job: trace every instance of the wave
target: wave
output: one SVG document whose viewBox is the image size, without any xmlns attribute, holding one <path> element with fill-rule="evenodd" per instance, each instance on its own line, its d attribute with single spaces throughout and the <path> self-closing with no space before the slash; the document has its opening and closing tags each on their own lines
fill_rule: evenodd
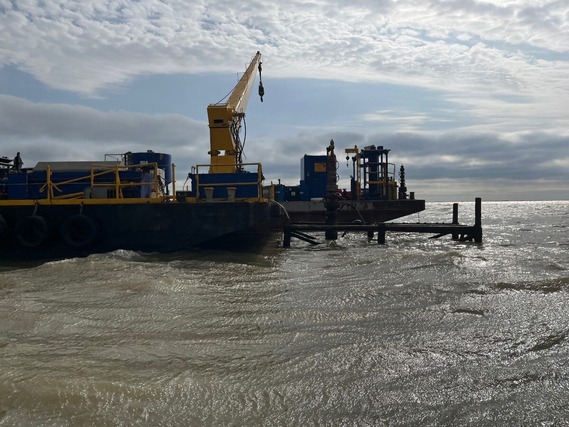
<svg viewBox="0 0 569 427">
<path fill-rule="evenodd" d="M 96 260 L 111 260 L 125 261 L 140 260 L 144 256 L 140 253 L 135 251 L 119 249 L 114 251 L 100 254 L 94 254 L 87 257 L 87 259 Z"/>
<path fill-rule="evenodd" d="M 540 281 L 520 282 L 515 283 L 501 282 L 494 284 L 493 288 L 500 290 L 504 290 L 527 291 L 547 293 L 561 292 L 569 290 L 569 277 L 565 277 L 563 278 L 558 278 Z"/>
<path fill-rule="evenodd" d="M 550 349 L 550 348 L 560 344 L 567 338 L 568 332 L 566 331 L 562 331 L 560 332 L 551 334 L 538 341 L 534 346 L 529 349 L 530 352 L 534 352 L 539 351 Z"/>
</svg>

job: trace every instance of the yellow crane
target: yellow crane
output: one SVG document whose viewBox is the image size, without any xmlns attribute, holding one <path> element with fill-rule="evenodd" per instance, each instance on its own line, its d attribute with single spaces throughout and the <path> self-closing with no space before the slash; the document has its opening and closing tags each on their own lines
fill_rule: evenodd
<svg viewBox="0 0 569 427">
<path fill-rule="evenodd" d="M 261 74 L 262 68 L 261 53 L 258 51 L 243 75 L 230 94 L 227 102 L 210 104 L 207 109 L 210 132 L 210 173 L 233 173 L 241 170 L 243 147 L 240 137 L 240 132 L 251 90 L 258 70 L 259 74 L 259 95 L 262 102 L 264 93 Z"/>
</svg>

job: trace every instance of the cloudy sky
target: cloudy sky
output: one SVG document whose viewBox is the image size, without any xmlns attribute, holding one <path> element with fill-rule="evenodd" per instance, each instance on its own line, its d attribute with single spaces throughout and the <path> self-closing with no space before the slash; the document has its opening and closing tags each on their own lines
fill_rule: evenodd
<svg viewBox="0 0 569 427">
<path fill-rule="evenodd" d="M 323 154 L 330 139 L 334 138 L 340 158 L 340 176 L 349 178 L 343 148 L 375 144 L 391 148 L 390 161 L 405 166 L 409 190 L 428 200 L 472 200 L 476 195 L 488 200 L 569 199 L 569 3 L 565 0 L 267 0 L 191 0 L 0 0 L 0 155 L 11 157 L 19 150 L 27 168 L 46 160 L 102 160 L 105 154 L 151 150 L 172 154 L 181 181 L 192 165 L 208 162 L 209 139 L 206 106 L 225 98 L 258 49 L 263 55 L 264 103 L 253 93 L 247 109 L 245 155 L 248 162 L 262 162 L 267 183 L 279 179 L 290 186 L 299 182 L 299 163 L 304 154 Z"/>
</svg>

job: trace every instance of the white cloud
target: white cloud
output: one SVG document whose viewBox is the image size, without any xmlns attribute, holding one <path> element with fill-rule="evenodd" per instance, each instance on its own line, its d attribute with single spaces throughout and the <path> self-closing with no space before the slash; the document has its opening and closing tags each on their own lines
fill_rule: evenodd
<svg viewBox="0 0 569 427">
<path fill-rule="evenodd" d="M 499 189 L 489 191 L 501 182 L 517 180 L 519 186 L 536 189 L 534 183 L 551 184 L 555 195 L 569 198 L 569 189 L 559 185 L 561 176 L 567 178 L 567 160 L 569 156 L 569 134 L 561 135 L 550 132 L 513 132 L 508 134 L 448 132 L 442 135 L 416 132 L 383 133 L 367 135 L 361 132 L 315 131 L 305 130 L 283 139 L 277 136 L 249 139 L 246 146 L 247 161 L 262 161 L 267 182 L 280 180 L 289 185 L 297 184 L 300 178 L 299 165 L 303 154 L 323 154 L 330 139 L 336 140 L 337 153 L 343 178 L 348 179 L 352 167 L 345 169 L 344 148 L 351 146 L 381 145 L 392 149 L 390 161 L 407 167 L 408 187 L 420 197 L 442 198 L 441 187 L 425 187 L 426 182 L 440 182 L 443 178 L 455 183 L 454 189 L 448 188 L 447 197 L 457 193 L 459 188 L 471 188 L 463 193 L 495 199 Z M 40 104 L 0 94 L 0 138 L 2 142 L 2 156 L 21 151 L 27 168 L 39 161 L 54 160 L 103 160 L 104 154 L 151 150 L 173 154 L 177 166 L 178 180 L 182 181 L 192 165 L 207 163 L 208 137 L 207 124 L 177 115 L 153 115 L 125 112 L 102 112 L 86 107 L 55 104 Z M 510 195 L 517 194 L 512 187 Z"/>
<path fill-rule="evenodd" d="M 19 151 L 26 156 L 28 167 L 38 161 L 55 160 L 101 160 L 106 153 L 123 153 L 127 151 L 145 151 L 149 149 L 159 152 L 181 152 L 184 156 L 184 164 L 193 156 L 192 163 L 202 162 L 207 159 L 206 148 L 210 145 L 206 124 L 178 115 L 150 115 L 127 112 L 101 112 L 88 107 L 59 104 L 41 104 L 6 95 L 0 95 L 0 137 L 3 142 L 3 154 Z"/>
<path fill-rule="evenodd" d="M 338 137 L 362 145 L 372 143 L 391 145 L 397 155 L 409 160 L 415 174 L 425 180 L 448 174 L 459 179 L 526 176 L 554 179 L 553 171 L 566 177 L 561 159 L 567 159 L 569 74 L 569 3 L 556 0 L 459 0 L 437 1 L 401 0 L 393 3 L 370 0 L 261 1 L 237 2 L 230 0 L 142 0 L 135 2 L 120 0 L 69 1 L 0 0 L 0 26 L 3 30 L 3 42 L 0 48 L 0 67 L 11 65 L 28 73 L 47 86 L 95 98 L 112 86 L 125 85 L 137 76 L 153 74 L 231 72 L 241 71 L 257 49 L 264 54 L 265 78 L 304 78 L 383 83 L 421 88 L 434 96 L 440 105 L 419 109 L 411 98 L 397 104 L 388 102 L 372 105 L 356 118 L 355 132 L 341 134 L 337 129 L 349 127 L 345 121 L 327 132 L 317 120 L 310 125 L 290 124 L 288 135 L 270 135 L 268 143 L 248 142 L 247 153 L 256 153 L 275 177 L 286 175 L 298 180 L 298 162 L 301 154 L 325 150 L 321 142 Z M 183 161 L 192 164 L 207 160 L 207 125 L 178 115 L 148 115 L 117 111 L 105 113 L 81 106 L 40 104 L 0 95 L 0 138 L 7 151 L 26 146 L 28 159 L 49 155 L 78 157 L 116 150 L 182 151 Z M 444 170 L 435 167 L 439 153 L 449 157 Z M 371 133 L 371 124 L 390 130 L 381 135 Z M 331 96 L 330 108 L 342 109 Z M 191 149 L 186 143 L 192 137 Z"/>
<path fill-rule="evenodd" d="M 497 129 L 500 123 L 506 126 L 521 117 L 532 117 L 532 124 L 538 124 L 538 116 L 559 128 L 569 125 L 566 117 L 569 65 L 566 59 L 569 48 L 569 6 L 559 1 L 430 1 L 406 0 L 395 2 L 357 1 L 348 3 L 332 0 L 307 3 L 299 0 L 284 3 L 275 1 L 237 3 L 227 0 L 218 1 L 146 0 L 131 2 L 108 0 L 77 2 L 59 0 L 39 3 L 34 1 L 3 2 L 0 24 L 4 29 L 0 65 L 12 64 L 52 87 L 96 97 L 102 88 L 125 83 L 141 74 L 195 73 L 236 70 L 236 64 L 244 64 L 257 49 L 262 51 L 271 77 L 305 77 L 355 81 L 371 81 L 418 86 L 448 93 L 448 97 L 470 109 L 471 114 L 482 120 L 481 129 Z M 506 102 L 504 97 L 525 97 L 524 101 Z"/>
<path fill-rule="evenodd" d="M 233 69 L 236 60 L 243 61 L 243 55 L 262 49 L 272 63 L 275 75 L 323 77 L 348 80 L 411 81 L 431 86 L 437 79 L 446 78 L 446 85 L 460 88 L 464 85 L 504 87 L 507 91 L 524 89 L 536 81 L 533 52 L 568 52 L 569 30 L 566 24 L 567 7 L 558 2 L 509 2 L 504 6 L 473 1 L 425 2 L 410 0 L 384 4 L 373 1 L 336 5 L 334 1 L 305 2 L 249 2 L 245 5 L 229 1 L 169 1 L 148 0 L 132 2 L 98 0 L 89 2 L 45 2 L 42 7 L 35 2 L 8 3 L 1 18 L 6 40 L 5 47 L 0 56 L 1 64 L 14 63 L 53 87 L 82 92 L 91 95 L 106 85 L 123 82 L 137 75 L 146 73 L 195 72 Z M 555 62 L 548 62 L 549 66 L 539 77 L 543 83 L 559 84 Z"/>
</svg>

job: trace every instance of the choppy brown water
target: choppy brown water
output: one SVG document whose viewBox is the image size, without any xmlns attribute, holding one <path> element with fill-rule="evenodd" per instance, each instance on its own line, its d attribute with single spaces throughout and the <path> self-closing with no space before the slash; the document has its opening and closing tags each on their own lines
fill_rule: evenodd
<svg viewBox="0 0 569 427">
<path fill-rule="evenodd" d="M 351 234 L 335 242 L 311 248 L 298 241 L 288 251 L 279 247 L 279 237 L 261 253 L 193 252 L 164 256 L 119 252 L 37 265 L 0 265 L 0 422 L 1 426 L 154 425 L 428 425 L 564 425 L 569 416 L 569 202 L 484 203 L 483 207 L 484 243 L 480 245 L 428 239 L 421 235 L 388 235 L 385 247 L 369 242 L 363 237 Z M 448 219 L 451 207 L 447 204 L 432 204 L 420 221 Z M 473 204 L 462 204 L 461 219 L 469 224 Z"/>
</svg>

